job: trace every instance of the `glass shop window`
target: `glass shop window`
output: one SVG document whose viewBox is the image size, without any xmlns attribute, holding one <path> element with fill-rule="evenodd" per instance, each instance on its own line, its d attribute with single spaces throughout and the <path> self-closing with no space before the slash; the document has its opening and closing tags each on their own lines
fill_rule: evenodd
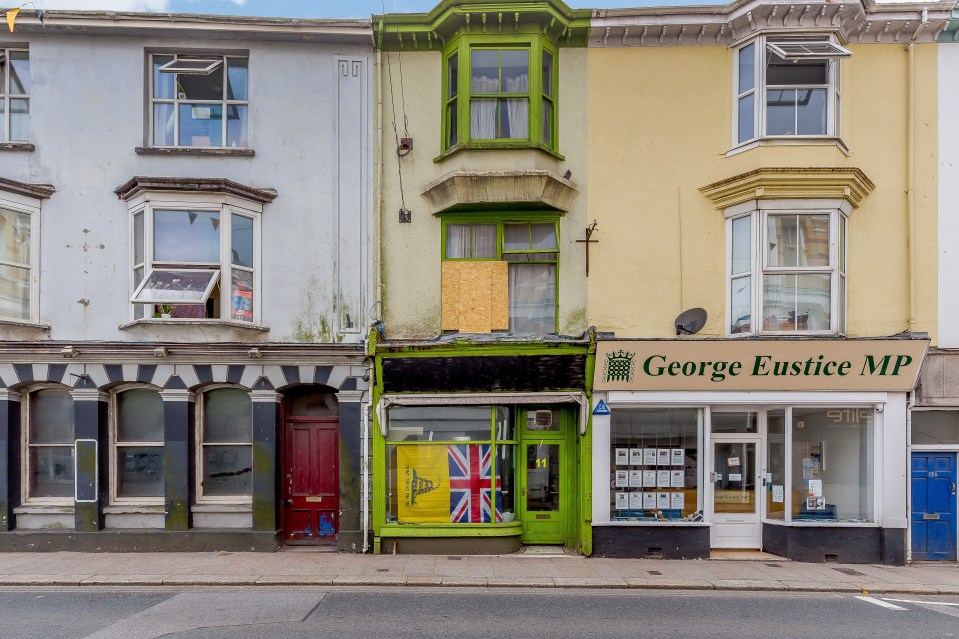
<svg viewBox="0 0 959 639">
<path fill-rule="evenodd" d="M 702 429 L 702 410 L 694 408 L 671 409 L 665 408 L 614 409 L 610 424 L 610 509 L 612 521 L 637 521 L 652 522 L 701 521 L 702 515 L 699 463 L 699 435 Z"/>
<path fill-rule="evenodd" d="M 515 520 L 515 460 L 516 436 L 509 408 L 496 406 L 442 406 L 402 407 L 390 408 L 388 416 L 387 453 L 387 523 L 508 523 Z"/>
<path fill-rule="evenodd" d="M 26 423 L 27 430 L 25 463 L 27 496 L 30 500 L 74 502 L 75 465 L 74 406 L 69 391 L 62 388 L 47 388 L 30 393 Z"/>
<path fill-rule="evenodd" d="M 252 402 L 247 392 L 237 388 L 219 388 L 203 393 L 201 431 L 201 452 L 202 468 L 199 474 L 200 493 L 203 497 L 226 498 L 249 497 L 252 493 Z"/>
<path fill-rule="evenodd" d="M 149 502 L 151 498 L 162 498 L 165 492 L 163 467 L 164 443 L 164 412 L 162 398 L 156 390 L 144 388 L 122 391 L 115 396 L 114 427 L 114 441 L 113 496 L 115 500 Z"/>
</svg>

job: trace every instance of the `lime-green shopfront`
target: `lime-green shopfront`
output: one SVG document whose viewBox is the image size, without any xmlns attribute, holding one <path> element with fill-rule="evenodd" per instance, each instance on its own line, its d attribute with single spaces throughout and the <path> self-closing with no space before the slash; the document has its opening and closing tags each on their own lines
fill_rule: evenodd
<svg viewBox="0 0 959 639">
<path fill-rule="evenodd" d="M 373 466 L 372 515 L 374 552 L 407 553 L 496 554 L 515 551 L 524 545 L 551 545 L 574 548 L 587 555 L 591 552 L 589 410 L 593 357 L 592 336 L 576 339 L 552 337 L 540 339 L 491 337 L 468 339 L 455 336 L 425 343 L 371 341 L 371 355 L 374 361 L 372 462 Z"/>
</svg>

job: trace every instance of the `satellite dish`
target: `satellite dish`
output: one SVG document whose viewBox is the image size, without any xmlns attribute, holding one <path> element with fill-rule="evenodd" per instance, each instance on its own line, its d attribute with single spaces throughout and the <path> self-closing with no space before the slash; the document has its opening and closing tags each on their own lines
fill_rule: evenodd
<svg viewBox="0 0 959 639">
<path fill-rule="evenodd" d="M 707 311 L 702 308 L 692 308 L 681 313 L 676 319 L 674 323 L 676 331 L 676 335 L 691 335 L 700 331 L 706 323 L 707 317 Z"/>
</svg>

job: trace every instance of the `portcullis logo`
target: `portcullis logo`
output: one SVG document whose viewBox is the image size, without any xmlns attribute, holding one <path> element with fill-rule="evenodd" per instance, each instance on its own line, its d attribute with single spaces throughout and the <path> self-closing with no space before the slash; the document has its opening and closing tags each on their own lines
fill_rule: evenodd
<svg viewBox="0 0 959 639">
<path fill-rule="evenodd" d="M 604 382 L 632 382 L 634 375 L 634 361 L 635 353 L 620 350 L 606 354 L 606 361 L 604 365 Z"/>
</svg>

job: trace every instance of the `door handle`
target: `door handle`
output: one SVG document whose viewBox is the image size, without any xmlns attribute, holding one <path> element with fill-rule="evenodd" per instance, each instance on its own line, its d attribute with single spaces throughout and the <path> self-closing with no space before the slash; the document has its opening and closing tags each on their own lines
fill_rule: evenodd
<svg viewBox="0 0 959 639">
<path fill-rule="evenodd" d="M 524 487 L 521 492 L 524 497 L 527 495 L 527 489 Z"/>
<path fill-rule="evenodd" d="M 956 482 L 952 482 L 951 485 L 951 492 L 952 496 L 955 496 L 956 494 Z"/>
</svg>

